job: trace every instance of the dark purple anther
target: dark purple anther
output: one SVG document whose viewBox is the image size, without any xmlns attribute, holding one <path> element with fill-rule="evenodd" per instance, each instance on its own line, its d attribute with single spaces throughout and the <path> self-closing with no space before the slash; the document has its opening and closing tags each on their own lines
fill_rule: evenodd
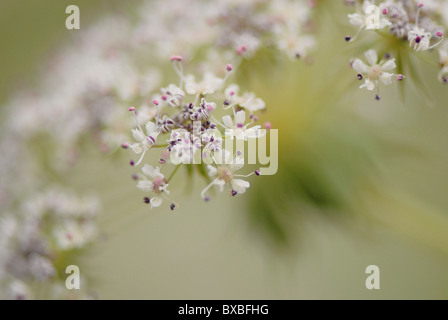
<svg viewBox="0 0 448 320">
<path fill-rule="evenodd" d="M 144 203 L 149 204 L 150 202 L 150 201 L 149 197 L 144 197 L 143 200 Z"/>
<path fill-rule="evenodd" d="M 148 136 L 148 140 L 153 144 L 155 143 L 155 139 L 151 136 Z"/>
<path fill-rule="evenodd" d="M 231 193 L 232 196 L 236 196 L 237 194 L 238 193 L 234 190 L 232 190 Z"/>
</svg>

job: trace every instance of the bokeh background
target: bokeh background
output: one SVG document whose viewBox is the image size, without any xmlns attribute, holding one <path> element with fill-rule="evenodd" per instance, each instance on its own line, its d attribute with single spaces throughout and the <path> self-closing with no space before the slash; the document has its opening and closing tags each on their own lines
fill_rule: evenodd
<svg viewBox="0 0 448 320">
<path fill-rule="evenodd" d="M 448 164 L 447 87 L 438 83 L 436 77 L 437 67 L 422 65 L 422 78 L 429 88 L 428 98 L 423 98 L 421 92 L 405 82 L 405 100 L 400 99 L 397 87 L 388 88 L 382 92 L 382 101 L 378 102 L 360 89 L 349 64 L 350 57 L 361 55 L 363 50 L 342 40 L 348 30 L 338 6 L 327 5 L 321 8 L 325 23 L 319 26 L 318 38 L 319 44 L 311 62 L 293 62 L 282 56 L 274 61 L 262 54 L 242 66 L 237 79 L 264 99 L 268 107 L 263 119 L 269 119 L 279 131 L 280 161 L 278 175 L 251 179 L 252 186 L 246 196 L 229 199 L 226 194 L 219 195 L 210 203 L 202 203 L 198 195 L 203 186 L 198 179 L 190 181 L 181 175 L 175 177 L 186 182 L 175 190 L 183 207 L 173 213 L 166 209 L 149 211 L 129 177 L 134 171 L 126 165 L 129 157 L 125 154 L 109 158 L 87 143 L 78 163 L 69 170 L 63 184 L 80 191 L 91 190 L 101 198 L 104 209 L 100 219 L 101 237 L 93 249 L 82 258 L 81 272 L 87 274 L 99 299 L 428 299 L 448 299 Z M 21 87 L 37 85 L 42 65 L 56 48 L 72 41 L 74 32 L 65 28 L 65 7 L 75 3 L 81 8 L 81 30 L 100 16 L 124 8 L 118 1 L 96 1 L 5 0 L 0 3 L 0 106 L 7 108 L 8 97 Z M 365 288 L 366 266 L 379 265 L 381 272 L 381 290 L 370 291 Z"/>
</svg>

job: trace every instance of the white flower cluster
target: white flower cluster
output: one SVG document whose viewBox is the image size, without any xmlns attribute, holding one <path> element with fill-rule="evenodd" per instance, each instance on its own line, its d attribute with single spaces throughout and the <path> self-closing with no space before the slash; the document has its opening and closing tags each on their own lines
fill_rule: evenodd
<svg viewBox="0 0 448 320">
<path fill-rule="evenodd" d="M 348 0 L 344 2 L 349 5 L 357 6 L 357 12 L 348 15 L 350 24 L 358 27 L 358 31 L 354 37 L 346 36 L 346 41 L 351 42 L 355 40 L 363 30 L 374 31 L 383 36 L 391 35 L 399 41 L 407 41 L 411 49 L 416 52 L 427 51 L 434 49 L 444 41 L 444 34 L 448 20 L 448 2 L 441 0 L 424 0 L 420 1 L 408 0 L 384 0 L 377 3 L 373 0 L 354 1 L 356 0 Z M 394 74 L 389 72 L 396 68 L 395 60 L 386 55 L 388 61 L 378 64 L 377 53 L 372 49 L 365 53 L 370 67 L 361 63 L 359 59 L 355 60 L 352 66 L 358 73 L 359 80 L 365 79 L 365 84 L 360 87 L 373 91 L 379 80 L 386 85 L 391 84 Z M 447 48 L 445 44 L 440 50 L 440 61 L 442 69 L 438 77 L 441 82 L 447 83 L 445 75 L 448 71 L 446 65 Z M 404 79 L 403 74 L 397 74 L 398 82 Z M 379 93 L 375 96 L 379 101 Z"/>
<path fill-rule="evenodd" d="M 154 118 L 147 122 L 143 129 L 138 120 L 139 111 L 132 107 L 128 108 L 136 120 L 136 128 L 131 130 L 136 143 L 123 143 L 124 148 L 129 148 L 140 157 L 137 162 L 131 161 L 131 165 L 139 165 L 150 151 L 152 158 L 158 160 L 160 166 L 154 167 L 146 163 L 142 169 L 143 174 L 133 176 L 138 182 L 137 187 L 148 194 L 143 200 L 152 207 L 159 207 L 164 199 L 170 200 L 172 211 L 176 206 L 175 202 L 169 199 L 168 185 L 181 164 L 189 165 L 194 164 L 205 167 L 211 181 L 201 194 L 204 200 L 209 201 L 207 190 L 212 186 L 217 186 L 221 192 L 227 184 L 233 196 L 244 193 L 249 186 L 249 182 L 238 178 L 255 174 L 260 175 L 258 170 L 243 176 L 234 173 L 244 166 L 244 158 L 237 152 L 234 157 L 232 152 L 224 148 L 223 144 L 224 139 L 245 141 L 262 137 L 261 125 L 255 125 L 258 119 L 255 112 L 265 109 L 265 103 L 253 93 L 247 92 L 241 94 L 239 88 L 235 83 L 225 87 L 225 82 L 233 67 L 230 63 L 225 68 L 227 72 L 225 78 L 220 78 L 210 73 L 206 73 L 201 81 L 197 81 L 193 75 L 183 75 L 182 56 L 173 56 L 171 60 L 180 79 L 180 85 L 171 84 L 167 87 L 161 89 L 160 94 L 153 95 L 153 104 L 157 110 Z M 162 171 L 170 164 L 177 165 L 170 177 L 166 178 Z M 230 111 L 222 117 L 221 121 L 216 118 L 215 114 Z M 155 156 L 155 149 L 162 149 Z"/>
<path fill-rule="evenodd" d="M 160 144 L 165 135 L 170 135 L 170 148 L 165 148 L 160 160 L 168 163 L 172 157 L 184 162 L 190 161 L 190 150 L 205 152 L 209 156 L 227 158 L 227 153 L 222 148 L 223 137 L 216 131 L 233 128 L 235 139 L 242 140 L 256 136 L 258 127 L 253 125 L 256 119 L 255 112 L 265 108 L 264 102 L 252 93 L 241 93 L 237 85 L 224 86 L 224 79 L 213 75 L 220 72 L 214 68 L 221 65 L 218 61 L 234 61 L 235 66 L 253 57 L 267 47 L 270 54 L 282 52 L 292 58 L 307 57 L 314 46 L 312 15 L 313 2 L 306 0 L 249 0 L 245 1 L 225 0 L 208 1 L 194 0 L 153 0 L 140 3 L 133 14 L 122 12 L 101 18 L 98 22 L 77 32 L 71 44 L 53 53 L 47 64 L 42 65 L 43 71 L 36 89 L 19 91 L 1 108 L 0 145 L 0 212 L 20 212 L 25 209 L 23 194 L 33 194 L 45 184 L 52 183 L 53 174 L 62 178 L 66 169 L 77 162 L 86 141 L 93 142 L 103 152 L 115 152 L 129 137 L 129 129 L 134 123 L 122 105 L 135 105 L 134 120 L 138 124 L 133 134 L 137 141 L 129 146 L 142 157 Z M 78 220 L 68 218 L 51 220 L 41 219 L 43 230 L 51 246 L 59 246 L 59 250 L 68 250 L 72 247 L 88 245 L 94 221 L 80 225 Z M 181 53 L 196 71 L 205 74 L 201 81 L 178 70 L 182 83 L 164 88 L 156 98 L 149 95 L 164 82 L 165 58 L 175 52 Z M 164 163 L 160 163 L 160 169 L 144 166 L 143 175 L 138 176 L 140 186 L 150 196 L 147 201 L 156 207 L 168 193 L 168 181 L 162 174 Z M 240 165 L 216 166 L 203 169 L 204 176 L 210 174 L 211 185 L 229 185 L 233 194 L 244 192 L 248 185 L 233 173 Z M 22 237 L 33 236 L 34 231 L 23 214 L 9 215 L 1 214 L 0 228 L 15 225 L 15 229 Z M 25 293 L 28 279 L 12 278 L 8 273 L 11 296 L 31 297 Z M 212 117 L 221 110 L 226 110 L 233 113 L 216 121 Z M 202 123 L 198 133 L 186 123 L 194 119 Z M 219 96 L 223 101 L 211 101 L 210 96 Z M 51 261 L 45 265 L 51 265 L 53 256 L 40 255 Z M 203 57 L 200 63 L 193 63 L 197 56 Z M 63 206 L 54 211 L 65 212 Z M 18 242 L 16 232 L 12 244 Z M 181 64 L 175 61 L 176 67 L 181 68 Z M 73 237 L 65 237 L 68 231 Z M 204 198 L 209 199 L 205 191 Z"/>
<path fill-rule="evenodd" d="M 36 135 L 44 133 L 52 147 L 54 167 L 76 162 L 78 153 L 78 141 L 90 134 L 103 151 L 115 151 L 127 135 L 127 129 L 131 124 L 122 108 L 123 103 L 139 106 L 139 121 L 142 125 L 154 116 L 155 109 L 147 99 L 148 93 L 160 86 L 163 77 L 161 61 L 176 51 L 189 60 L 199 53 L 206 58 L 197 67 L 212 72 L 218 61 L 234 61 L 235 66 L 244 59 L 235 59 L 235 55 L 249 59 L 261 49 L 277 48 L 291 57 L 307 57 L 316 42 L 312 34 L 312 2 L 304 0 L 251 0 L 247 1 L 219 0 L 213 2 L 194 0 L 158 0 L 143 2 L 137 9 L 139 17 L 123 14 L 106 17 L 91 27 L 81 31 L 73 44 L 54 54 L 45 69 L 38 90 L 20 92 L 9 101 L 7 111 L 3 116 L 11 133 L 25 142 Z"/>
<path fill-rule="evenodd" d="M 145 44 L 149 54 L 156 55 L 161 60 L 175 52 L 190 58 L 198 47 L 206 47 L 208 52 L 205 56 L 215 56 L 223 52 L 226 59 L 234 53 L 248 57 L 253 56 L 258 50 L 271 47 L 276 47 L 293 58 L 306 57 L 316 44 L 311 32 L 312 10 L 315 5 L 313 1 L 301 0 L 247 0 L 243 1 L 227 0 L 217 0 L 212 2 L 192 0 L 179 1 L 173 0 L 147 2 L 140 11 L 142 19 L 132 37 L 135 45 Z M 188 14 L 184 11 L 188 7 Z"/>
<path fill-rule="evenodd" d="M 32 299 L 39 298 L 38 287 L 40 283 L 51 283 L 53 290 L 65 285 L 65 264 L 72 262 L 76 252 L 83 249 L 90 243 L 96 239 L 98 234 L 95 222 L 99 208 L 98 202 L 92 198 L 80 198 L 71 193 L 54 189 L 50 189 L 45 192 L 32 197 L 22 204 L 18 214 L 7 213 L 0 215 L 0 299 Z M 76 298 L 84 298 L 88 296 L 83 294 L 77 294 Z"/>
</svg>

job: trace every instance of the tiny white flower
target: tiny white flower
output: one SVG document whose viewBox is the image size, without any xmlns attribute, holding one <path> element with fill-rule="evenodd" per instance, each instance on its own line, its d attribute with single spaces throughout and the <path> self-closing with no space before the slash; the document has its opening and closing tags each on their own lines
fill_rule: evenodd
<svg viewBox="0 0 448 320">
<path fill-rule="evenodd" d="M 161 99 L 166 102 L 166 103 L 172 107 L 177 107 L 182 105 L 184 97 L 185 97 L 185 93 L 182 89 L 177 86 L 173 84 L 171 84 L 166 88 L 161 89 L 163 95 L 162 95 Z"/>
<path fill-rule="evenodd" d="M 315 47 L 316 41 L 314 37 L 310 35 L 302 35 L 295 30 L 290 30 L 290 28 L 280 28 L 277 32 L 277 47 L 282 51 L 286 53 L 290 59 L 295 60 L 301 58 L 306 57 L 308 53 L 311 49 Z"/>
<path fill-rule="evenodd" d="M 143 158 L 145 153 L 152 148 L 152 147 L 156 142 L 158 136 L 160 132 L 157 128 L 156 124 L 150 121 L 145 124 L 146 136 L 143 132 L 140 126 L 138 128 L 132 129 L 133 138 L 139 142 L 129 145 L 129 147 L 137 154 L 142 154 L 139 160 L 136 164 L 137 166 Z"/>
<path fill-rule="evenodd" d="M 245 124 L 246 120 L 246 112 L 244 111 L 235 112 L 234 121 L 231 116 L 227 115 L 222 118 L 224 126 L 230 130 L 226 130 L 226 136 L 233 137 L 240 140 L 246 140 L 249 138 L 255 138 L 259 137 L 259 132 L 258 130 L 262 127 L 258 125 L 248 128 L 250 124 Z"/>
<path fill-rule="evenodd" d="M 417 27 L 416 26 L 413 30 L 409 31 L 408 35 L 408 39 L 411 47 L 416 51 L 425 51 L 429 49 L 431 41 L 432 35 L 431 33 Z"/>
<path fill-rule="evenodd" d="M 253 112 L 265 109 L 265 104 L 263 100 L 259 98 L 256 98 L 255 94 L 251 92 L 245 92 L 241 97 L 239 94 L 239 86 L 235 84 L 232 84 L 227 87 L 225 91 L 225 95 L 228 101 L 232 105 L 242 107 L 246 109 L 250 112 L 253 113 Z"/>
<path fill-rule="evenodd" d="M 359 26 L 361 29 L 365 28 L 367 30 L 379 30 L 391 25 L 391 23 L 386 16 L 382 14 L 380 8 L 373 4 L 375 3 L 371 1 L 367 0 L 363 2 L 362 13 L 356 13 L 348 15 L 350 23 L 355 26 Z"/>
<path fill-rule="evenodd" d="M 138 112 L 136 112 L 136 118 L 138 123 L 140 124 L 144 124 L 149 121 L 154 119 L 156 117 L 157 113 L 157 108 L 152 106 L 148 106 L 147 104 L 143 104 L 138 110 Z"/>
<path fill-rule="evenodd" d="M 185 77 L 185 89 L 188 94 L 195 95 L 201 95 L 212 94 L 216 92 L 222 84 L 223 80 L 221 78 L 217 78 L 213 73 L 206 72 L 202 81 L 197 83 L 193 75 L 189 75 Z"/>
<path fill-rule="evenodd" d="M 378 63 L 378 56 L 375 50 L 371 49 L 365 53 L 365 56 L 369 65 L 367 65 L 362 61 L 360 59 L 356 59 L 353 63 L 352 67 L 358 72 L 359 72 L 363 79 L 365 79 L 365 83 L 359 87 L 361 88 L 365 88 L 370 91 L 374 90 L 376 85 L 378 85 L 378 81 L 380 80 L 386 85 L 392 84 L 392 78 L 394 74 L 387 72 L 392 70 L 396 68 L 395 58 Z"/>
<path fill-rule="evenodd" d="M 439 31 L 435 34 L 439 37 L 439 41 L 431 46 L 431 39 L 433 38 L 432 33 L 427 31 L 419 25 L 420 17 L 420 13 L 425 4 L 419 3 L 417 12 L 415 20 L 415 25 L 413 29 L 409 31 L 407 36 L 411 47 L 416 51 L 424 51 L 429 50 L 434 48 L 443 42 L 443 33 Z"/>
<path fill-rule="evenodd" d="M 82 247 L 93 239 L 96 234 L 96 229 L 93 223 L 86 223 L 88 222 L 81 223 L 71 220 L 72 221 L 67 221 L 61 225 L 56 226 L 53 232 L 54 237 L 57 247 L 62 250 L 66 250 L 77 249 Z"/>
<path fill-rule="evenodd" d="M 145 164 L 142 169 L 143 175 L 144 173 L 143 180 L 138 181 L 137 187 L 146 192 L 150 193 L 150 198 L 148 198 L 151 208 L 155 207 L 159 207 L 162 203 L 164 194 L 169 194 L 168 185 L 167 181 L 164 176 L 160 171 L 160 167 L 153 167 L 147 164 Z"/>
<path fill-rule="evenodd" d="M 251 175 L 244 176 L 240 175 L 236 175 L 235 172 L 240 169 L 244 166 L 244 159 L 238 157 L 232 158 L 231 154 L 226 150 L 221 150 L 213 154 L 217 165 L 207 165 L 207 172 L 210 177 L 214 179 L 202 192 L 202 197 L 206 199 L 205 193 L 211 186 L 215 186 L 221 193 L 226 185 L 230 186 L 232 191 L 232 195 L 241 194 L 245 193 L 248 188 L 250 187 L 250 183 L 242 179 L 237 178 L 240 177 L 246 177 Z"/>
</svg>

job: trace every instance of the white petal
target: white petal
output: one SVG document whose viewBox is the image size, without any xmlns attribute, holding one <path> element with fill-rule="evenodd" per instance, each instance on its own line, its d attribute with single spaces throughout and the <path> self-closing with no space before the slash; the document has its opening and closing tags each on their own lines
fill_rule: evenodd
<svg viewBox="0 0 448 320">
<path fill-rule="evenodd" d="M 210 177 L 216 176 L 217 172 L 217 170 L 214 166 L 210 165 L 207 165 L 207 172 Z"/>
<path fill-rule="evenodd" d="M 258 130 L 262 127 L 258 125 L 250 128 L 245 131 L 245 134 L 247 138 L 256 138 L 260 136 L 260 131 Z"/>
<path fill-rule="evenodd" d="M 364 24 L 364 17 L 361 15 L 357 13 L 353 14 L 349 14 L 348 17 L 349 17 L 349 21 L 352 25 L 359 26 L 360 26 Z"/>
<path fill-rule="evenodd" d="M 361 85 L 360 88 L 366 88 L 366 89 L 371 91 L 374 90 L 375 86 L 374 82 L 370 81 L 371 80 L 366 79 L 365 84 Z"/>
<path fill-rule="evenodd" d="M 155 132 L 157 132 L 156 125 L 152 122 L 150 121 L 146 123 L 146 131 L 148 135 L 150 135 Z"/>
<path fill-rule="evenodd" d="M 240 156 L 238 156 L 233 159 L 233 163 L 231 164 L 229 168 L 234 172 L 240 169 L 244 166 L 244 158 Z"/>
<path fill-rule="evenodd" d="M 249 181 L 248 183 L 247 181 L 240 179 L 233 179 L 231 182 L 232 187 L 237 193 L 241 194 L 245 193 L 246 189 L 250 187 Z"/>
<path fill-rule="evenodd" d="M 381 74 L 380 79 L 385 85 L 393 84 L 392 83 L 392 79 L 393 75 L 394 74 L 385 72 Z"/>
<path fill-rule="evenodd" d="M 225 93 L 226 98 L 230 100 L 231 99 L 236 95 L 238 95 L 239 89 L 238 85 L 235 84 L 231 84 L 226 88 Z M 235 93 L 234 94 L 234 96 L 231 96 L 231 92 Z"/>
<path fill-rule="evenodd" d="M 375 65 L 378 61 L 378 59 L 377 52 L 373 49 L 372 49 L 365 52 L 365 56 L 368 62 L 371 66 Z"/>
<path fill-rule="evenodd" d="M 185 77 L 185 89 L 188 94 L 196 94 L 197 86 L 196 82 L 195 81 L 194 76 L 190 75 Z"/>
<path fill-rule="evenodd" d="M 245 111 L 238 111 L 237 113 L 236 111 L 235 118 L 235 123 L 238 124 L 243 124 L 245 123 L 246 115 Z"/>
<path fill-rule="evenodd" d="M 159 177 L 161 177 L 163 180 L 164 176 L 164 175 L 160 173 L 160 169 L 159 167 L 155 167 L 153 172 L 153 176 L 154 178 Z"/>
<path fill-rule="evenodd" d="M 393 60 L 389 60 L 381 66 L 381 69 L 384 71 L 389 71 L 395 69 L 396 67 L 395 59 L 391 59 Z"/>
<path fill-rule="evenodd" d="M 145 140 L 146 138 L 146 137 L 143 132 L 139 129 L 132 129 L 132 133 L 134 138 L 138 141 L 141 142 Z"/>
<path fill-rule="evenodd" d="M 265 109 L 265 103 L 262 99 L 258 98 L 253 101 L 254 102 L 249 103 L 246 105 L 244 107 L 253 112 L 260 110 Z"/>
<path fill-rule="evenodd" d="M 144 180 L 142 180 L 138 182 L 137 187 L 142 190 L 146 192 L 149 192 L 153 190 L 153 185 L 152 181 Z"/>
<path fill-rule="evenodd" d="M 158 196 L 156 196 L 150 199 L 151 208 L 152 207 L 159 207 L 162 203 L 163 200 L 162 197 Z"/>
<path fill-rule="evenodd" d="M 233 123 L 232 118 L 228 115 L 227 115 L 222 118 L 223 122 L 223 123 L 226 127 L 231 128 L 233 127 Z"/>
<path fill-rule="evenodd" d="M 221 193 L 224 189 L 225 183 L 225 181 L 221 179 L 217 179 L 214 183 L 214 184 L 218 189 Z"/>
<path fill-rule="evenodd" d="M 147 164 L 145 164 L 142 169 L 143 173 L 148 176 L 152 178 L 156 177 L 155 176 L 155 168 Z"/>
<path fill-rule="evenodd" d="M 357 71 L 357 72 L 364 73 L 368 73 L 370 69 L 366 64 L 359 59 L 356 59 L 353 64 L 353 69 Z"/>
</svg>

